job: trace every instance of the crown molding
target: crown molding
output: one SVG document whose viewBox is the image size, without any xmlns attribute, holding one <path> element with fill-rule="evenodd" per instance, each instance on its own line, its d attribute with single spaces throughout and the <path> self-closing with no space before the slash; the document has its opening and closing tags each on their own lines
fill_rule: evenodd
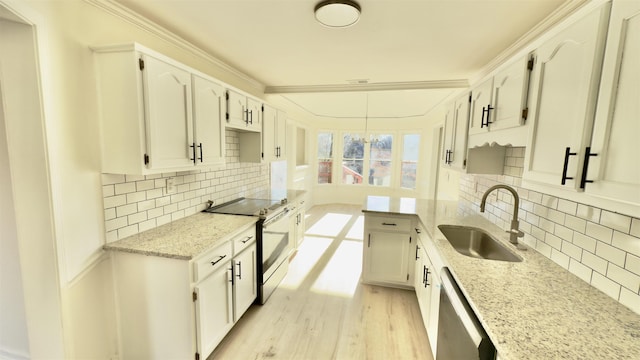
<svg viewBox="0 0 640 360">
<path fill-rule="evenodd" d="M 134 11 L 112 0 L 83 0 L 87 3 L 99 9 L 131 24 L 158 37 L 163 40 L 206 61 L 215 66 L 241 79 L 249 84 L 258 91 L 263 92 L 265 88 L 265 85 L 243 72 L 242 72 L 198 47 L 187 40 L 177 35 L 166 28 L 146 18 Z"/>
<path fill-rule="evenodd" d="M 434 89 L 444 89 L 469 88 L 469 81 L 465 79 L 459 79 L 457 80 L 423 81 L 409 82 L 396 82 L 380 83 L 358 84 L 340 84 L 318 85 L 284 86 L 269 86 L 265 87 L 265 94 L 279 94 L 302 93 L 344 92 L 376 91 L 395 90 L 411 90 Z"/>
</svg>

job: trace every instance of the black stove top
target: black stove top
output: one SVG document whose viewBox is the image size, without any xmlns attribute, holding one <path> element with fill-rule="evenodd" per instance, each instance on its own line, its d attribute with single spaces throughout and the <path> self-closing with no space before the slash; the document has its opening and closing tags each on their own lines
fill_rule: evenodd
<svg viewBox="0 0 640 360">
<path fill-rule="evenodd" d="M 279 200 L 244 198 L 240 198 L 203 210 L 206 212 L 224 214 L 241 215 L 266 217 L 276 212 L 281 207 L 285 205 Z"/>
</svg>

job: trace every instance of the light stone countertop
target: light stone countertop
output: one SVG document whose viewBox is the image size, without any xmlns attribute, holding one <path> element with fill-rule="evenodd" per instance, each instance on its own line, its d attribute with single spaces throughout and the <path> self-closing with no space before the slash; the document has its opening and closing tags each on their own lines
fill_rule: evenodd
<svg viewBox="0 0 640 360">
<path fill-rule="evenodd" d="M 479 215 L 469 216 L 459 215 L 457 202 L 438 202 L 427 200 L 369 196 L 364 205 L 363 212 L 390 214 L 417 215 L 436 248 L 444 263 L 450 270 L 503 360 L 536 359 L 640 359 L 640 316 L 577 277 L 533 249 L 518 250 L 508 242 L 508 233 Z M 457 253 L 436 227 L 441 224 L 448 224 L 478 227 L 489 233 L 522 258 L 523 262 L 506 262 L 471 258 Z"/>
<path fill-rule="evenodd" d="M 105 245 L 104 250 L 120 251 L 152 256 L 165 257 L 184 260 L 190 260 L 209 249 L 229 240 L 249 226 L 255 224 L 259 217 L 205 213 L 200 212 L 187 217 Z"/>
</svg>

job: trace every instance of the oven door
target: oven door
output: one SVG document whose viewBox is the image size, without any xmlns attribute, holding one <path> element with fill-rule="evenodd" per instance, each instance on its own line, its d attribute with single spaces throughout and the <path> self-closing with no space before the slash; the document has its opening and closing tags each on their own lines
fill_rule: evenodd
<svg viewBox="0 0 640 360">
<path fill-rule="evenodd" d="M 286 207 L 283 211 L 271 218 L 264 221 L 262 225 L 262 239 L 261 243 L 262 251 L 262 267 L 263 283 L 266 283 L 284 259 L 286 259 L 286 253 L 289 248 L 289 223 L 290 217 L 289 211 Z"/>
</svg>

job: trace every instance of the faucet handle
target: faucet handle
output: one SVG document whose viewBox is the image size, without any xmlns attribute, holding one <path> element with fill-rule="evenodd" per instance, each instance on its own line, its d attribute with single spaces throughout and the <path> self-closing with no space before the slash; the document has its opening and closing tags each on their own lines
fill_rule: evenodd
<svg viewBox="0 0 640 360">
<path fill-rule="evenodd" d="M 512 229 L 504 231 L 511 234 L 516 234 L 518 238 L 519 237 L 524 237 L 524 233 L 518 229 Z"/>
</svg>

